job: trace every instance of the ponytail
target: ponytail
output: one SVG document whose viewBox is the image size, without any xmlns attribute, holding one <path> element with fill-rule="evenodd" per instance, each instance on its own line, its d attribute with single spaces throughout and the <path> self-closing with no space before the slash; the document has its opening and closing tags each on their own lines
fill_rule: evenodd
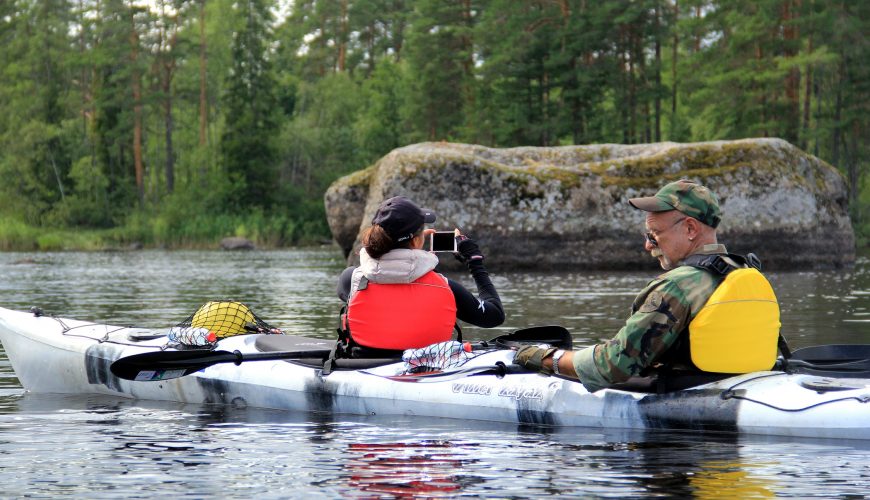
<svg viewBox="0 0 870 500">
<path fill-rule="evenodd" d="M 380 225 L 375 224 L 365 230 L 362 236 L 362 245 L 365 249 L 367 254 L 374 259 L 378 259 L 388 252 L 396 248 L 409 248 L 411 243 L 410 238 L 397 244 Z M 422 233 L 422 226 L 419 231 L 414 234 L 416 236 Z"/>
<path fill-rule="evenodd" d="M 362 244 L 369 256 L 374 259 L 378 259 L 393 248 L 394 242 L 380 225 L 373 225 L 364 231 L 362 238 Z"/>
</svg>

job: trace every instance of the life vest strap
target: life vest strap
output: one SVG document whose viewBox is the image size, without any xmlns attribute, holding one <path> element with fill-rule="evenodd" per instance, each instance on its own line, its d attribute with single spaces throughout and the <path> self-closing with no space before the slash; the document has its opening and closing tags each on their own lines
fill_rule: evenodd
<svg viewBox="0 0 870 500">
<path fill-rule="evenodd" d="M 761 271 L 761 260 L 753 253 L 749 253 L 744 256 L 730 253 L 726 256 L 739 265 L 736 267 L 719 254 L 704 255 L 698 254 L 694 254 L 687 257 L 683 262 L 686 265 L 698 268 L 704 269 L 716 275 L 725 276 L 735 269 L 750 267 Z"/>
</svg>

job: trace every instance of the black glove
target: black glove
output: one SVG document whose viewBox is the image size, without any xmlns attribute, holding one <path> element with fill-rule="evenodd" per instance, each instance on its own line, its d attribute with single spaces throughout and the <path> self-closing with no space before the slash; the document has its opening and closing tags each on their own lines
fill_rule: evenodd
<svg viewBox="0 0 870 500">
<path fill-rule="evenodd" d="M 554 354 L 559 349 L 552 347 L 541 347 L 534 345 L 528 345 L 519 349 L 516 354 L 514 360 L 514 364 L 522 366 L 528 369 L 552 376 L 553 372 L 552 368 L 547 368 L 543 366 L 544 359 Z"/>
<path fill-rule="evenodd" d="M 455 237 L 457 244 L 457 251 L 454 255 L 460 262 L 467 263 L 475 261 L 483 261 L 484 257 L 479 247 L 475 241 L 463 235 L 460 235 Z"/>
</svg>

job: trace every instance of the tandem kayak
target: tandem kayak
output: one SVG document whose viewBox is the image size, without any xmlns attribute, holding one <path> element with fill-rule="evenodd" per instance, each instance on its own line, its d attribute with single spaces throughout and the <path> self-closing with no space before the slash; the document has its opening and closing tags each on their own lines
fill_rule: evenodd
<svg viewBox="0 0 870 500">
<path fill-rule="evenodd" d="M 461 366 L 432 374 L 402 375 L 402 362 L 358 369 L 336 369 L 325 375 L 320 367 L 303 359 L 266 359 L 241 363 L 219 362 L 183 377 L 161 379 L 158 373 L 149 380 L 128 380 L 114 376 L 109 367 L 119 359 L 159 351 L 167 345 L 167 337 L 158 331 L 50 317 L 0 308 L 0 341 L 24 389 L 36 393 L 99 394 L 140 399 L 363 415 L 412 415 L 545 425 L 605 428 L 710 430 L 750 434 L 828 438 L 870 439 L 870 378 L 832 377 L 771 371 L 743 374 L 676 391 L 660 393 L 611 388 L 590 393 L 576 381 L 510 369 L 514 351 L 494 348 L 480 353 Z M 252 358 L 275 350 L 307 352 L 330 348 L 332 341 L 298 336 L 250 334 L 221 339 L 216 349 Z"/>
</svg>

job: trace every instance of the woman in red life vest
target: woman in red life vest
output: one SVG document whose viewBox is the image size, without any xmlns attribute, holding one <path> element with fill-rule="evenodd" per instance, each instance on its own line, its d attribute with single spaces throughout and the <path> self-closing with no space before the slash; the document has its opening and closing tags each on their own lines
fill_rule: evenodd
<svg viewBox="0 0 870 500">
<path fill-rule="evenodd" d="M 454 325 L 457 319 L 482 327 L 496 327 L 504 321 L 504 313 L 500 299 L 483 264 L 483 255 L 475 242 L 456 231 L 458 259 L 466 264 L 477 286 L 478 298 L 460 284 L 434 271 L 438 261 L 437 255 L 423 249 L 425 237 L 434 230 L 424 228 L 424 224 L 435 222 L 435 215 L 431 210 L 422 209 L 405 197 L 392 197 L 380 205 L 369 228 L 363 233 L 360 266 L 345 269 L 338 281 L 338 296 L 348 304 L 344 327 L 351 348 L 356 346 L 371 350 L 401 350 L 420 347 L 451 339 Z"/>
</svg>

